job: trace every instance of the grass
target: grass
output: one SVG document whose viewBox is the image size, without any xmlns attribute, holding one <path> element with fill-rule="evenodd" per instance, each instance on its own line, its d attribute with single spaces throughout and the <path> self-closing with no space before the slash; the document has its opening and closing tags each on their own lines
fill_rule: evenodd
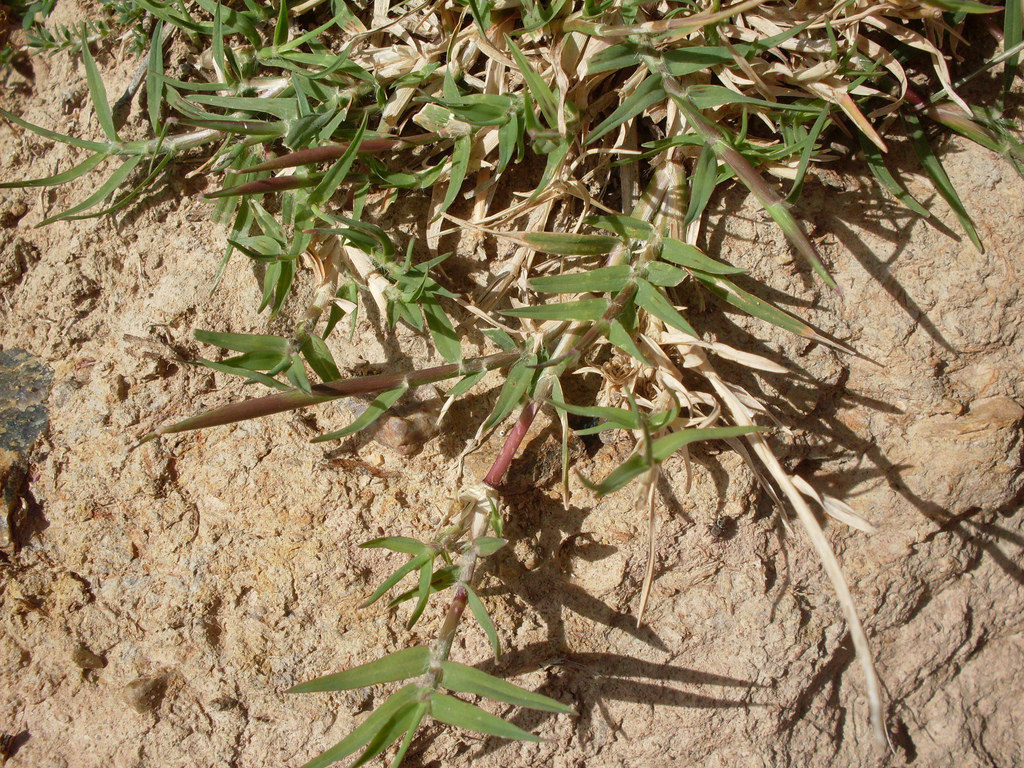
<svg viewBox="0 0 1024 768">
<path fill-rule="evenodd" d="M 792 208 L 814 166 L 853 153 L 894 198 L 920 216 L 931 216 L 885 160 L 894 135 L 908 135 L 921 166 L 977 250 L 984 245 L 934 149 L 935 136 L 954 131 L 1000 154 L 1020 170 L 1024 152 L 1000 106 L 971 106 L 960 94 L 965 81 L 1002 64 L 1004 96 L 1013 84 L 1021 46 L 1021 8 L 958 0 L 935 0 L 911 6 L 847 2 L 793 5 L 775 0 L 745 0 L 732 5 L 575 0 L 374 5 L 318 0 L 269 6 L 245 2 L 132 0 L 115 6 L 123 24 L 147 25 L 137 120 L 149 122 L 150 138 L 124 141 L 85 28 L 34 33 L 82 56 L 98 130 L 92 139 L 64 135 L 0 110 L 20 128 L 81 149 L 80 163 L 49 178 L 4 184 L 8 187 L 51 186 L 100 178 L 82 200 L 42 223 L 112 214 L 160 188 L 162 180 L 185 169 L 209 181 L 212 218 L 230 230 L 222 266 L 238 254 L 265 266 L 261 309 L 282 316 L 297 280 L 313 281 L 314 298 L 291 318 L 292 333 L 281 337 L 196 329 L 197 340 L 233 355 L 200 363 L 276 391 L 156 428 L 138 442 L 364 394 L 375 399 L 349 427 L 318 439 L 339 439 L 369 426 L 418 385 L 449 383 L 444 412 L 496 370 L 504 374 L 500 393 L 459 458 L 504 434 L 493 467 L 458 491 L 436 536 L 427 542 L 392 536 L 366 542 L 407 559 L 366 601 L 373 604 L 412 576 L 414 585 L 391 602 L 412 601 L 411 628 L 432 599 L 448 601 L 433 642 L 295 687 L 294 692 L 329 691 L 410 679 L 338 745 L 306 764 L 320 767 L 359 753 L 358 766 L 398 744 L 390 763 L 398 766 L 425 718 L 509 739 L 538 738 L 451 694 L 462 693 L 564 714 L 567 707 L 451 660 L 452 644 L 468 607 L 499 653 L 496 631 L 472 585 L 480 560 L 503 546 L 501 481 L 540 410 L 549 409 L 562 427 L 562 494 L 569 499 L 568 416 L 586 417 L 594 424 L 580 434 L 619 429 L 634 436 L 634 453 L 605 477 L 584 480 L 597 496 L 631 489 L 649 523 L 650 555 L 636 616 L 641 622 L 653 579 L 657 484 L 664 461 L 697 441 L 722 440 L 740 452 L 784 514 L 796 515 L 834 587 L 862 667 L 875 737 L 885 740 L 884 705 L 869 643 L 841 570 L 811 506 L 862 531 L 872 528 L 848 507 L 787 472 L 773 454 L 755 408 L 715 367 L 719 358 L 758 370 L 785 372 L 777 363 L 718 342 L 707 315 L 689 311 L 706 301 L 851 355 L 856 352 L 734 281 L 745 270 L 699 248 L 708 206 L 724 186 L 739 182 L 771 218 L 823 287 L 841 291 Z M 331 337 L 369 302 L 390 326 L 405 325 L 430 338 L 440 364 L 393 374 L 346 378 L 331 353 Z M 465 232 L 502 242 L 511 255 L 489 265 L 488 289 L 475 295 L 439 274 L 448 236 Z M 1003 51 L 957 82 L 946 55 L 964 32 L 997 37 Z M 379 225 L 400 195 L 424 201 L 425 243 Z M 561 382 L 580 371 L 600 372 L 603 383 L 594 402 L 569 403 Z M 164 70 L 171 49 L 197 63 L 185 81 Z M 473 349 L 479 333 L 491 348 Z"/>
</svg>

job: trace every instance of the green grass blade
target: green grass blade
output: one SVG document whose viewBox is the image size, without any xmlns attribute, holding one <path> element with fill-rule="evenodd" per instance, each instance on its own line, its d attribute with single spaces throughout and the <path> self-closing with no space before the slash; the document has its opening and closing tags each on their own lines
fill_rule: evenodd
<svg viewBox="0 0 1024 768">
<path fill-rule="evenodd" d="M 292 687 L 286 693 L 301 693 L 348 690 L 417 677 L 425 673 L 429 665 L 430 652 L 427 646 L 419 646 L 401 650 L 376 661 L 361 665 L 339 673 L 325 676 Z"/>
<path fill-rule="evenodd" d="M 584 139 L 584 144 L 588 144 L 598 139 L 652 106 L 665 100 L 666 96 L 661 84 L 661 78 L 657 75 L 650 75 L 621 104 Z"/>
<path fill-rule="evenodd" d="M 637 287 L 636 302 L 638 306 L 644 309 L 667 324 L 692 336 L 700 338 L 698 334 L 680 313 L 667 299 L 662 292 L 643 279 L 637 279 Z"/>
<path fill-rule="evenodd" d="M 302 768 L 324 768 L 349 756 L 371 741 L 397 713 L 413 703 L 419 694 L 420 688 L 414 684 L 409 684 L 400 689 L 373 712 L 343 740 L 333 747 L 302 766 Z"/>
<path fill-rule="evenodd" d="M 603 255 L 609 253 L 622 242 L 619 238 L 603 235 L 594 235 L 548 232 L 512 232 L 507 233 L 509 237 L 521 240 L 531 247 L 537 250 L 558 255 Z"/>
<path fill-rule="evenodd" d="M 433 558 L 434 554 L 432 551 L 423 551 L 412 558 L 393 572 L 387 579 L 378 586 L 367 600 L 362 603 L 360 607 L 367 607 L 375 602 L 408 574 Z"/>
<path fill-rule="evenodd" d="M 569 302 L 548 304 L 525 307 L 501 311 L 502 315 L 540 320 L 558 320 L 593 321 L 599 321 L 608 307 L 606 300 L 594 298 Z"/>
<path fill-rule="evenodd" d="M 28 122 L 0 107 L 0 116 L 44 138 L 60 143 L 66 144 L 100 153 L 111 153 L 114 147 L 109 144 L 85 140 L 56 132 Z"/>
<path fill-rule="evenodd" d="M 362 548 L 381 548 L 396 552 L 414 555 L 419 554 L 426 550 L 426 545 L 419 541 L 408 537 L 381 537 L 363 543 L 359 545 Z"/>
<path fill-rule="evenodd" d="M 364 412 L 349 425 L 341 430 L 316 437 L 311 441 L 317 443 L 342 438 L 355 433 L 371 425 L 406 394 L 409 388 L 407 382 L 402 385 L 381 393 L 374 399 Z"/>
<path fill-rule="evenodd" d="M 436 299 L 432 297 L 425 297 L 421 302 L 421 307 L 427 327 L 434 342 L 435 347 L 445 360 L 456 363 L 462 356 L 460 340 L 450 320 Z"/>
<path fill-rule="evenodd" d="M 630 278 L 631 270 L 629 265 L 624 264 L 612 266 L 603 267 L 583 272 L 539 277 L 529 280 L 530 287 L 539 292 L 562 294 L 591 292 L 595 293 L 614 292 L 620 291 Z"/>
<path fill-rule="evenodd" d="M 525 689 L 471 667 L 450 661 L 442 662 L 442 685 L 452 691 L 472 694 L 522 707 L 543 711 L 571 714 L 573 709 L 551 698 Z"/>
<path fill-rule="evenodd" d="M 77 165 L 65 171 L 49 177 L 21 181 L 0 183 L 0 189 L 23 188 L 29 188 L 60 185 L 80 177 L 99 165 L 111 155 L 98 152 Z"/>
<path fill-rule="evenodd" d="M 390 764 L 390 768 L 398 768 L 401 764 L 415 736 L 419 726 L 427 712 L 429 708 L 427 703 L 423 702 L 415 706 L 408 718 L 405 736 Z"/>
<path fill-rule="evenodd" d="M 534 734 L 524 730 L 475 706 L 445 694 L 436 693 L 429 696 L 430 713 L 434 719 L 440 722 L 477 732 L 509 739 L 538 742 L 540 738 Z"/>
<path fill-rule="evenodd" d="M 160 134 L 162 128 L 160 117 L 160 111 L 163 100 L 163 37 L 164 21 L 158 19 L 154 28 L 148 60 L 146 83 L 147 111 L 151 126 L 155 134 Z"/>
<path fill-rule="evenodd" d="M 936 190 L 943 198 L 953 211 L 969 239 L 980 253 L 984 253 L 984 248 L 972 220 L 938 158 L 927 140 L 923 126 L 918 116 L 910 111 L 905 111 L 904 117 L 910 129 L 912 145 L 919 160 L 931 179 Z"/>
<path fill-rule="evenodd" d="M 545 117 L 549 126 L 553 127 L 558 125 L 557 104 L 557 99 L 552 91 L 536 71 L 522 52 L 507 34 L 505 40 L 510 49 L 528 90 L 533 99 L 537 103 Z"/>
<path fill-rule="evenodd" d="M 740 288 L 726 278 L 695 272 L 695 276 L 708 287 L 710 291 L 731 305 L 747 314 L 778 326 L 795 334 L 809 338 L 817 338 L 815 332 L 803 322 L 780 309 Z"/>
<path fill-rule="evenodd" d="M 700 217 L 705 209 L 717 184 L 718 172 L 718 164 L 716 156 L 709 145 L 705 144 L 702 149 L 691 179 L 689 204 L 683 223 L 684 228 Z"/>
<path fill-rule="evenodd" d="M 501 391 L 490 414 L 483 427 L 483 431 L 487 431 L 510 415 L 529 389 L 534 376 L 535 372 L 530 366 L 536 363 L 536 356 L 531 354 L 526 356 L 517 362 L 509 371 Z"/>
<path fill-rule="evenodd" d="M 662 244 L 661 257 L 677 265 L 711 274 L 719 274 L 724 275 L 745 273 L 744 269 L 729 265 L 706 256 L 701 250 L 696 247 L 671 238 L 666 238 Z"/>
<path fill-rule="evenodd" d="M 500 655 L 500 644 L 495 627 L 485 607 L 477 594 L 468 585 L 464 585 L 467 592 L 467 603 L 473 615 L 483 630 L 491 645 L 496 660 Z"/>
<path fill-rule="evenodd" d="M 72 218 L 98 204 L 112 194 L 127 178 L 145 158 L 141 155 L 137 155 L 128 158 L 94 193 L 78 204 L 60 214 L 47 218 L 36 226 L 43 226 L 60 220 Z"/>
<path fill-rule="evenodd" d="M 310 194 L 308 200 L 310 206 L 321 206 L 333 195 L 337 188 L 347 175 L 357 156 L 362 139 L 369 117 L 369 112 L 363 114 L 362 120 L 347 148 L 342 156 L 331 168 Z"/>
<path fill-rule="evenodd" d="M 103 82 L 91 53 L 87 42 L 84 39 L 81 48 L 91 98 L 97 118 L 104 133 L 110 141 L 115 143 L 119 141 Z"/>
<path fill-rule="evenodd" d="M 879 149 L 861 133 L 857 132 L 864 157 L 869 169 L 879 183 L 895 198 L 906 207 L 924 218 L 931 218 L 931 214 L 907 191 L 893 175 L 885 164 Z"/>
</svg>

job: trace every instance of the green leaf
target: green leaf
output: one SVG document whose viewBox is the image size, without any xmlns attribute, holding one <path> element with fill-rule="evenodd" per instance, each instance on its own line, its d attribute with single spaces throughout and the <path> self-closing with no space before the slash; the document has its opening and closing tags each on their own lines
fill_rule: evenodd
<svg viewBox="0 0 1024 768">
<path fill-rule="evenodd" d="M 549 401 L 555 408 L 566 411 L 572 414 L 589 418 L 595 418 L 610 422 L 619 428 L 633 430 L 641 428 L 639 416 L 636 412 L 619 408 L 595 406 L 581 406 L 551 399 Z M 580 435 L 590 430 L 579 430 Z"/>
<path fill-rule="evenodd" d="M 984 254 L 984 247 L 969 215 L 940 161 L 934 153 L 926 137 L 921 121 L 917 115 L 909 110 L 902 113 L 910 129 L 911 140 L 917 157 L 930 177 L 936 190 L 943 198 L 953 211 L 965 232 L 978 251 Z"/>
<path fill-rule="evenodd" d="M 706 285 L 710 291 L 728 303 L 747 314 L 778 326 L 795 334 L 810 338 L 815 335 L 811 328 L 798 319 L 769 303 L 743 290 L 727 279 L 714 275 L 709 275 L 695 271 L 694 276 Z"/>
<path fill-rule="evenodd" d="M 558 125 L 557 100 L 554 94 L 509 36 L 505 35 L 506 43 L 509 47 L 530 95 L 540 108 L 549 126 L 553 127 Z"/>
<path fill-rule="evenodd" d="M 633 217 L 621 215 L 597 215 L 587 217 L 584 222 L 592 226 L 601 228 L 614 233 L 622 238 L 632 238 L 642 240 L 648 240 L 654 235 L 654 227 L 648 222 Z"/>
<path fill-rule="evenodd" d="M 654 441 L 651 447 L 651 455 L 654 463 L 661 463 L 684 446 L 694 442 L 715 439 L 723 439 L 740 436 L 757 430 L 760 428 L 732 426 L 715 428 L 679 430 Z M 608 475 L 601 483 L 595 484 L 582 478 L 585 484 L 599 496 L 605 495 L 620 489 L 646 470 L 650 469 L 650 465 L 642 454 L 634 454 Z"/>
<path fill-rule="evenodd" d="M 302 768 L 323 768 L 347 757 L 371 741 L 391 720 L 395 714 L 405 709 L 408 705 L 413 704 L 420 693 L 420 688 L 414 684 L 409 684 L 400 689 L 373 712 L 343 740 L 333 747 L 305 764 Z"/>
<path fill-rule="evenodd" d="M 287 340 L 280 337 L 267 335 L 214 332 L 202 330 L 195 330 L 194 335 L 197 341 L 226 349 L 242 352 L 255 352 L 285 356 L 289 351 Z"/>
<path fill-rule="evenodd" d="M 905 189 L 893 175 L 885 164 L 880 151 L 868 138 L 858 131 L 857 133 L 865 160 L 871 172 L 884 188 L 906 207 L 924 218 L 931 218 L 931 214 Z"/>
<path fill-rule="evenodd" d="M 416 555 L 400 567 L 387 578 L 360 607 L 366 607 L 377 601 L 380 597 L 388 591 L 410 572 L 421 567 L 425 563 L 431 560 L 434 556 L 434 551 L 429 549 Z"/>
<path fill-rule="evenodd" d="M 536 363 L 536 355 L 526 355 L 518 361 L 510 368 L 505 382 L 491 413 L 483 426 L 483 431 L 487 431 L 510 415 L 528 390 L 533 379 L 535 372 L 530 366 Z"/>
<path fill-rule="evenodd" d="M 412 678 L 424 674 L 429 666 L 430 650 L 427 646 L 418 646 L 398 651 L 383 658 L 342 672 L 325 676 L 292 687 L 286 693 L 302 693 L 347 690 Z"/>
<path fill-rule="evenodd" d="M 130 157 L 94 192 L 84 200 L 71 208 L 59 214 L 49 217 L 36 225 L 40 227 L 59 220 L 79 218 L 78 214 L 90 209 L 112 194 L 127 178 L 145 158 L 139 155 Z"/>
<path fill-rule="evenodd" d="M 428 547 L 418 540 L 407 537 L 382 537 L 359 544 L 360 548 L 383 548 L 391 551 L 414 555 L 425 551 Z"/>
<path fill-rule="evenodd" d="M 538 742 L 540 738 L 477 707 L 445 694 L 435 693 L 429 697 L 430 711 L 431 716 L 440 722 L 470 730 L 504 738 Z"/>
<path fill-rule="evenodd" d="M 741 268 L 734 267 L 706 256 L 701 250 L 696 247 L 671 238 L 667 238 L 662 242 L 661 258 L 682 266 L 711 274 L 738 274 L 746 271 Z"/>
<path fill-rule="evenodd" d="M 660 75 L 652 74 L 643 81 L 630 96 L 623 100 L 617 109 L 596 127 L 592 131 L 584 140 L 584 144 L 588 144 L 596 140 L 625 122 L 635 117 L 645 110 L 656 104 L 665 100 L 666 94 L 662 86 Z"/>
<path fill-rule="evenodd" d="M 462 357 L 460 341 L 455 329 L 450 320 L 436 299 L 432 297 L 425 297 L 420 304 L 428 328 L 436 348 L 443 358 L 449 362 L 458 362 Z"/>
<path fill-rule="evenodd" d="M 709 201 L 718 180 L 718 163 L 714 152 L 708 144 L 704 144 L 691 178 L 689 203 L 683 223 L 684 229 L 701 216 Z"/>
<path fill-rule="evenodd" d="M 573 713 L 573 709 L 544 695 L 532 692 L 485 673 L 475 668 L 450 661 L 442 662 L 442 685 L 452 691 L 478 695 L 486 698 L 536 710 L 569 714 Z"/>
<path fill-rule="evenodd" d="M 356 762 L 352 764 L 351 768 L 358 768 L 371 760 L 385 750 L 401 736 L 416 728 L 428 709 L 426 702 L 409 704 L 397 711 L 380 729 L 368 744 L 366 749 Z"/>
<path fill-rule="evenodd" d="M 656 261 L 648 264 L 645 270 L 645 277 L 652 285 L 664 287 L 673 287 L 677 286 L 686 280 L 691 275 L 687 271 L 670 265 L 660 261 Z"/>
<path fill-rule="evenodd" d="M 82 162 L 67 170 L 49 177 L 20 181 L 0 183 L 0 189 L 19 188 L 29 188 L 61 185 L 84 175 L 107 159 L 109 155 L 97 152 Z"/>
<path fill-rule="evenodd" d="M 465 376 L 450 389 L 446 394 L 446 398 L 460 398 L 465 394 L 474 386 L 486 375 L 487 371 L 478 371 L 478 372 Z"/>
<path fill-rule="evenodd" d="M 28 122 L 0 107 L 0 116 L 44 138 L 57 142 L 101 153 L 107 153 L 114 148 L 109 144 L 85 140 L 56 132 Z"/>
<path fill-rule="evenodd" d="M 467 602 L 470 609 L 479 624 L 484 631 L 492 647 L 495 659 L 500 656 L 500 643 L 494 625 L 487 612 L 485 607 L 477 594 L 468 585 L 464 585 L 467 592 Z"/>
<path fill-rule="evenodd" d="M 405 395 L 409 388 L 408 382 L 399 386 L 385 391 L 378 395 L 370 404 L 363 413 L 344 429 L 314 438 L 312 442 L 317 443 L 342 438 L 355 433 L 367 427 L 372 424 L 400 399 Z"/>
<path fill-rule="evenodd" d="M 289 33 L 289 10 L 287 0 L 280 0 L 279 12 L 273 36 L 273 45 L 278 48 L 287 42 Z"/>
<path fill-rule="evenodd" d="M 660 319 L 668 325 L 695 337 L 699 337 L 697 333 L 681 314 L 665 297 L 662 292 L 655 288 L 647 281 L 643 279 L 638 279 L 636 301 L 637 305 Z"/>
<path fill-rule="evenodd" d="M 614 248 L 622 242 L 619 238 L 602 235 L 594 235 L 548 232 L 526 232 L 521 234 L 521 238 L 536 250 L 559 255 L 602 255 L 610 253 Z"/>
<path fill-rule="evenodd" d="M 320 379 L 325 382 L 341 379 L 341 374 L 326 343 L 317 334 L 308 334 L 301 346 L 301 352 L 310 366 Z"/>
<path fill-rule="evenodd" d="M 369 112 L 365 112 L 361 122 L 343 155 L 331 168 L 310 194 L 307 202 L 309 206 L 321 206 L 330 198 L 347 175 L 358 154 L 359 149 L 369 117 Z"/>
<path fill-rule="evenodd" d="M 416 623 L 424 611 L 430 596 L 433 590 L 431 588 L 434 582 L 433 559 L 430 559 L 420 570 L 420 576 L 417 591 L 417 602 L 406 623 L 406 629 L 411 629 Z M 395 604 L 396 600 L 391 604 Z"/>
<path fill-rule="evenodd" d="M 528 318 L 538 320 L 560 320 L 599 321 L 608 307 L 606 300 L 594 298 L 562 303 L 556 303 L 505 310 L 501 310 L 501 314 L 508 316 Z"/>
<path fill-rule="evenodd" d="M 628 68 L 632 69 L 639 64 L 639 57 L 633 44 L 617 44 L 599 51 L 587 59 L 586 66 L 588 75 Z"/>
<path fill-rule="evenodd" d="M 429 708 L 427 702 L 421 702 L 414 707 L 407 721 L 408 725 L 404 738 L 392 760 L 391 764 L 391 768 L 399 768 L 415 736 L 419 726 L 423 718 L 427 713 Z"/>
<path fill-rule="evenodd" d="M 104 133 L 111 142 L 118 142 L 119 140 L 113 121 L 112 115 L 103 82 L 91 53 L 87 42 L 83 39 L 81 50 L 85 67 L 90 94 L 96 115 Z"/>
<path fill-rule="evenodd" d="M 481 557 L 485 557 L 489 556 L 504 546 L 507 542 L 505 539 L 492 537 L 481 537 L 476 539 L 475 543 Z"/>
<path fill-rule="evenodd" d="M 455 139 L 452 155 L 450 176 L 445 196 L 441 205 L 439 215 L 448 209 L 455 199 L 461 189 L 467 173 L 472 145 L 472 138 L 468 136 L 460 136 Z"/>
<path fill-rule="evenodd" d="M 538 277 L 529 281 L 531 287 L 537 291 L 549 293 L 580 293 L 591 292 L 595 293 L 616 292 L 622 289 L 629 279 L 631 274 L 631 269 L 629 265 L 624 264 L 598 268 L 584 272 Z"/>
</svg>

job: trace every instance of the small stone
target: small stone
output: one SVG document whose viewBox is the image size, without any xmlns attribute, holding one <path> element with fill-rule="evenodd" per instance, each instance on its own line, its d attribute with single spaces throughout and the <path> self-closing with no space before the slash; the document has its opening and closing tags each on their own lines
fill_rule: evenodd
<svg viewBox="0 0 1024 768">
<path fill-rule="evenodd" d="M 138 678 L 127 685 L 124 690 L 125 699 L 130 706 L 142 715 L 158 709 L 167 691 L 168 682 L 165 675 L 152 675 Z"/>
<path fill-rule="evenodd" d="M 107 664 L 106 659 L 100 655 L 93 652 L 85 645 L 80 643 L 72 652 L 72 661 L 78 666 L 84 670 L 92 670 L 104 668 Z"/>
</svg>

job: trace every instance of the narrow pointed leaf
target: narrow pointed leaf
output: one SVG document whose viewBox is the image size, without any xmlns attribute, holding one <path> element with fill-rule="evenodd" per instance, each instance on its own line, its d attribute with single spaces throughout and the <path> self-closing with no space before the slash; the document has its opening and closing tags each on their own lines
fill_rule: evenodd
<svg viewBox="0 0 1024 768">
<path fill-rule="evenodd" d="M 144 159 L 141 155 L 130 157 L 94 192 L 84 200 L 71 208 L 57 215 L 49 217 L 41 222 L 37 226 L 43 226 L 59 220 L 74 218 L 79 214 L 93 207 L 111 195 L 127 178 Z"/>
<path fill-rule="evenodd" d="M 514 365 L 509 371 L 504 384 L 492 411 L 484 425 L 483 430 L 488 430 L 505 419 L 513 411 L 530 387 L 535 371 L 529 367 L 536 362 L 536 356 L 531 354 L 526 356 Z"/>
<path fill-rule="evenodd" d="M 893 175 L 885 164 L 879 149 L 862 134 L 858 134 L 864 158 L 871 172 L 884 188 L 906 207 L 924 218 L 930 218 L 932 214 L 917 201 Z"/>
<path fill-rule="evenodd" d="M 109 153 L 113 148 L 111 144 L 85 140 L 56 132 L 28 122 L 0 107 L 0 116 L 44 138 L 57 142 L 101 153 Z"/>
<path fill-rule="evenodd" d="M 633 93 L 628 96 L 611 115 L 599 124 L 584 140 L 584 144 L 591 143 L 652 106 L 665 100 L 666 96 L 661 83 L 661 77 L 654 73 L 644 80 Z"/>
<path fill-rule="evenodd" d="M 380 729 L 370 741 L 364 751 L 356 761 L 352 764 L 351 768 L 358 768 L 364 765 L 388 748 L 422 719 L 428 708 L 426 702 L 408 704 L 397 711 Z"/>
<path fill-rule="evenodd" d="M 159 134 L 161 130 L 160 109 L 163 99 L 163 38 L 164 20 L 157 20 L 153 32 L 148 60 L 146 82 L 147 112 L 154 133 Z"/>
<path fill-rule="evenodd" d="M 407 537 L 383 537 L 368 541 L 359 545 L 362 548 L 382 548 L 396 552 L 414 555 L 418 554 L 426 550 L 427 546 L 418 540 Z"/>
<path fill-rule="evenodd" d="M 274 336 L 254 334 L 241 334 L 195 330 L 194 335 L 197 341 L 222 348 L 240 352 L 258 352 L 283 356 L 287 355 L 289 350 L 287 341 L 283 338 Z"/>
<path fill-rule="evenodd" d="M 467 603 L 473 615 L 485 633 L 491 645 L 496 660 L 500 655 L 500 644 L 495 627 L 485 607 L 477 594 L 468 585 L 464 585 L 467 592 Z"/>
<path fill-rule="evenodd" d="M 305 764 L 301 768 L 323 768 L 347 757 L 370 742 L 398 712 L 415 702 L 420 690 L 415 684 L 409 684 L 400 689 L 373 712 L 343 740 L 333 747 Z"/>
<path fill-rule="evenodd" d="M 348 147 L 339 159 L 324 176 L 318 185 L 310 194 L 308 201 L 309 206 L 321 206 L 333 195 L 337 188 L 347 175 L 356 159 L 369 116 L 369 112 L 366 112 Z"/>
<path fill-rule="evenodd" d="M 971 242 L 980 253 L 984 253 L 984 248 L 972 220 L 938 158 L 935 154 L 927 139 L 921 122 L 917 115 L 909 111 L 903 115 L 909 127 L 913 146 L 919 160 L 931 179 L 936 190 L 951 208 Z"/>
<path fill-rule="evenodd" d="M 19 188 L 29 188 L 60 185 L 73 180 L 87 173 L 107 159 L 109 155 L 97 152 L 82 162 L 65 171 L 61 172 L 49 177 L 21 181 L 0 183 L 0 189 Z"/>
<path fill-rule="evenodd" d="M 408 392 L 409 386 L 406 382 L 400 386 L 383 392 L 375 398 L 363 413 L 344 429 L 314 438 L 312 442 L 317 443 L 342 438 L 355 433 L 369 426 L 378 419 L 391 407 Z"/>
<path fill-rule="evenodd" d="M 569 714 L 573 712 L 572 708 L 546 696 L 532 692 L 469 666 L 449 661 L 442 662 L 442 685 L 452 691 L 472 694 L 507 703 L 536 710 Z"/>
<path fill-rule="evenodd" d="M 668 325 L 692 336 L 698 337 L 697 333 L 675 307 L 665 298 L 664 294 L 644 279 L 637 279 L 637 287 L 636 302 L 638 306 L 644 309 L 660 319 Z"/>
<path fill-rule="evenodd" d="M 623 241 L 619 238 L 602 235 L 594 235 L 550 232 L 524 232 L 518 234 L 521 239 L 536 250 L 559 255 L 603 255 L 609 253 Z"/>
<path fill-rule="evenodd" d="M 292 687 L 286 693 L 300 693 L 347 690 L 412 678 L 424 674 L 429 666 L 430 650 L 424 645 L 401 650 L 376 661 L 361 665 L 339 673 L 325 676 Z"/>
<path fill-rule="evenodd" d="M 564 320 L 593 321 L 600 320 L 609 305 L 604 299 L 585 299 L 569 302 L 547 304 L 501 311 L 502 315 L 527 318 L 538 320 Z"/>
<path fill-rule="evenodd" d="M 745 270 L 716 260 L 709 257 L 696 247 L 671 238 L 667 238 L 662 242 L 661 258 L 687 268 L 696 269 L 709 274 L 739 274 L 745 272 Z"/>
<path fill-rule="evenodd" d="M 112 142 L 119 141 L 103 82 L 89 48 L 88 44 L 83 42 L 81 49 L 84 64 L 91 98 L 97 118 L 106 137 Z"/>
<path fill-rule="evenodd" d="M 432 551 L 425 551 L 416 555 L 390 575 L 371 595 L 360 607 L 367 607 L 375 602 L 388 591 L 404 578 L 407 574 L 420 567 L 434 556 Z"/>
<path fill-rule="evenodd" d="M 535 290 L 548 293 L 580 293 L 591 292 L 595 293 L 616 292 L 622 289 L 630 277 L 631 269 L 629 265 L 623 264 L 614 266 L 602 267 L 584 272 L 538 277 L 530 280 L 530 286 Z"/>
<path fill-rule="evenodd" d="M 435 693 L 430 696 L 429 700 L 431 716 L 438 721 L 470 730 L 504 738 L 537 742 L 541 739 L 534 734 L 524 730 L 475 706 L 445 694 Z"/>
</svg>

